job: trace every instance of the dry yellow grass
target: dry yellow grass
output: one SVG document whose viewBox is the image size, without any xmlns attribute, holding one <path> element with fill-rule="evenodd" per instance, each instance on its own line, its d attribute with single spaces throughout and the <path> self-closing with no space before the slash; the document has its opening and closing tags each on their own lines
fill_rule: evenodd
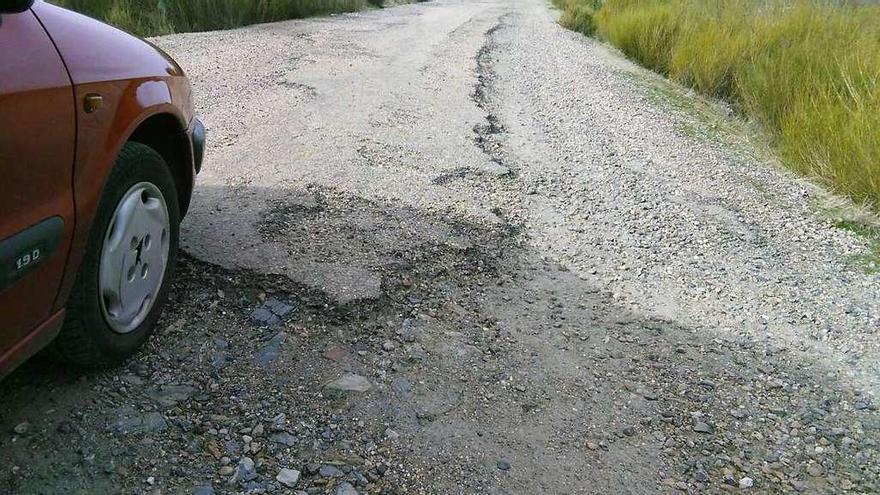
<svg viewBox="0 0 880 495">
<path fill-rule="evenodd" d="M 785 163 L 801 173 L 815 178 L 831 189 L 878 208 L 880 204 L 880 6 L 828 1 L 728 0 L 554 0 L 564 9 L 563 24 L 573 29 L 601 37 L 641 64 L 710 96 L 727 99 L 744 114 L 761 123 L 771 137 Z"/>
</svg>

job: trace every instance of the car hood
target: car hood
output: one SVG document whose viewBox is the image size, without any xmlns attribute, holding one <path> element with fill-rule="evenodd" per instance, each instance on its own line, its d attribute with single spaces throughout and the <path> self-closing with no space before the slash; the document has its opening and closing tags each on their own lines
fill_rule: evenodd
<svg viewBox="0 0 880 495">
<path fill-rule="evenodd" d="M 184 76 L 183 71 L 175 61 L 159 48 L 142 39 L 86 16 L 40 1 L 35 4 L 32 9 L 39 19 L 55 43 L 67 67 L 73 84 L 85 84 L 94 82 L 141 78 L 177 76 Z"/>
</svg>

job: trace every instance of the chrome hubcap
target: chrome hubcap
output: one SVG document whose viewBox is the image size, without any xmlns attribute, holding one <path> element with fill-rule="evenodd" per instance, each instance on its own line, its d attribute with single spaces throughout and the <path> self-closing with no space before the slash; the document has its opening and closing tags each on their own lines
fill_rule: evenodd
<svg viewBox="0 0 880 495">
<path fill-rule="evenodd" d="M 119 333 L 128 333 L 138 327 L 149 313 L 158 295 L 168 260 L 171 231 L 167 206 L 161 191 L 152 183 L 142 182 L 131 187 L 122 198 L 116 208 L 104 238 L 99 269 L 99 291 L 104 318 L 113 330 Z"/>
</svg>

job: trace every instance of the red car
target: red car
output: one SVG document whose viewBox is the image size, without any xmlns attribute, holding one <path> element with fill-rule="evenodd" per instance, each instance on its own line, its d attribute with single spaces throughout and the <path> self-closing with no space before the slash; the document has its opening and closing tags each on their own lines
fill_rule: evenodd
<svg viewBox="0 0 880 495">
<path fill-rule="evenodd" d="M 204 146 L 204 127 L 194 115 L 189 82 L 178 64 L 154 45 L 95 20 L 37 0 L 0 0 L 0 378 L 44 346 L 52 357 L 79 365 L 102 366 L 117 363 L 134 352 L 149 336 L 159 316 L 175 270 L 180 222 L 188 207 L 195 177 L 201 165 Z"/>
</svg>

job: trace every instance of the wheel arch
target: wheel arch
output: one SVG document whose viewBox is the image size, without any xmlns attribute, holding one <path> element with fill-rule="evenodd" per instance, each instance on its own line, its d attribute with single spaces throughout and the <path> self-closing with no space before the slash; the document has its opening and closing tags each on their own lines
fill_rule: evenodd
<svg viewBox="0 0 880 495">
<path fill-rule="evenodd" d="M 160 154 L 171 170 L 178 196 L 178 203 L 182 217 L 187 211 L 191 198 L 193 180 L 192 151 L 186 130 L 175 115 L 165 112 L 160 112 L 149 116 L 139 123 L 127 140 L 145 145 L 153 149 Z"/>
</svg>

